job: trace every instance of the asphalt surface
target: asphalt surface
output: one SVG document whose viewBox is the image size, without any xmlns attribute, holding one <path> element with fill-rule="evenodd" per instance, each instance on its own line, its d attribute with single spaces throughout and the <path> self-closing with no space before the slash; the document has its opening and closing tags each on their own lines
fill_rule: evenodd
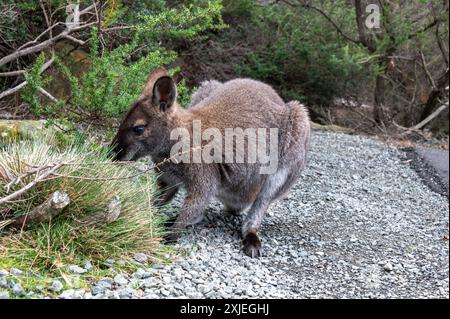
<svg viewBox="0 0 450 319">
<path fill-rule="evenodd" d="M 424 161 L 434 169 L 438 176 L 441 181 L 446 185 L 448 190 L 449 182 L 449 150 L 443 150 L 420 147 L 415 149 L 422 159 Z"/>
</svg>

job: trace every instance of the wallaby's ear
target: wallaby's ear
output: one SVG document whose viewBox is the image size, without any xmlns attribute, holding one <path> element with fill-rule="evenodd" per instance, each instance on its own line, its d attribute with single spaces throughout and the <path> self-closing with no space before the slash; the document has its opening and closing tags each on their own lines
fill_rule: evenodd
<svg viewBox="0 0 450 319">
<path fill-rule="evenodd" d="M 159 106 L 160 110 L 164 112 L 171 107 L 174 103 L 176 99 L 177 92 L 175 83 L 172 78 L 168 76 L 165 76 L 158 79 L 155 84 L 153 88 L 152 100 L 154 105 Z"/>
<path fill-rule="evenodd" d="M 150 73 L 147 79 L 145 86 L 141 95 L 141 99 L 143 97 L 148 97 L 152 96 L 153 92 L 153 89 L 157 80 L 161 78 L 162 77 L 168 76 L 168 73 L 166 69 L 162 67 L 159 67 Z"/>
</svg>

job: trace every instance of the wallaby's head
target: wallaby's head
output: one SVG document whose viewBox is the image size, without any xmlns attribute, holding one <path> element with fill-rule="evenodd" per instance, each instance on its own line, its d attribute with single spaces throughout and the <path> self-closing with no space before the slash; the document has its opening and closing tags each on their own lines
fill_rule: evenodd
<svg viewBox="0 0 450 319">
<path fill-rule="evenodd" d="M 168 122 L 178 106 L 176 102 L 176 84 L 164 68 L 158 68 L 149 75 L 142 94 L 132 106 L 125 116 L 120 125 L 117 133 L 111 145 L 115 154 L 114 159 L 121 161 L 136 160 L 144 156 L 159 153 L 163 145 L 167 143 L 170 135 Z"/>
</svg>

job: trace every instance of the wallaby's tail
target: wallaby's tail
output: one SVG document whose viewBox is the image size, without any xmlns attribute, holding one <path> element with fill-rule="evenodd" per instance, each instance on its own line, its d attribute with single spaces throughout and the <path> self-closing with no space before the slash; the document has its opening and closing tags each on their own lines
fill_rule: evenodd
<svg viewBox="0 0 450 319">
<path fill-rule="evenodd" d="M 288 115 L 289 117 L 286 129 L 291 134 L 287 134 L 285 143 L 284 144 L 284 152 L 288 155 L 287 158 L 293 158 L 289 156 L 289 152 L 294 156 L 299 156 L 305 160 L 306 158 L 306 154 L 309 148 L 310 140 L 310 119 L 308 110 L 306 106 L 297 101 L 293 101 L 286 103 L 289 109 Z"/>
</svg>

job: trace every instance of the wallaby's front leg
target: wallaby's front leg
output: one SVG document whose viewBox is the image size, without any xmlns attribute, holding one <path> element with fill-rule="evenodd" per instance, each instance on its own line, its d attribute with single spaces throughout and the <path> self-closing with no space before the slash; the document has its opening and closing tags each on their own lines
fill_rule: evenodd
<svg viewBox="0 0 450 319">
<path fill-rule="evenodd" d="M 182 232 L 187 226 L 195 224 L 199 222 L 203 219 L 205 210 L 211 197 L 209 193 L 204 193 L 204 194 L 195 192 L 187 195 L 181 208 L 176 219 L 175 223 L 171 226 L 168 234 L 165 238 L 169 241 L 174 241 L 178 240 Z"/>
<path fill-rule="evenodd" d="M 174 197 L 178 191 L 179 187 L 179 186 L 174 184 L 168 183 L 161 178 L 160 177 L 157 181 L 158 187 L 160 191 L 160 195 L 156 198 L 155 202 L 156 206 L 163 206 L 170 202 Z"/>
</svg>

